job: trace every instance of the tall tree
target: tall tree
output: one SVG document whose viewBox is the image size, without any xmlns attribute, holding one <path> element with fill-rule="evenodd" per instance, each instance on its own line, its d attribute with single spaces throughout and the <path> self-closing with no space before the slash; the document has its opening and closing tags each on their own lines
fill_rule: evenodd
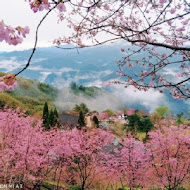
<svg viewBox="0 0 190 190">
<path fill-rule="evenodd" d="M 127 128 L 127 132 L 128 130 L 132 132 L 132 134 L 136 136 L 137 132 L 142 125 L 141 118 L 136 112 L 135 114 L 128 116 L 127 120 L 128 120 Z"/>
<path fill-rule="evenodd" d="M 76 104 L 73 110 L 79 112 L 83 112 L 81 113 L 85 114 L 89 112 L 89 109 L 86 104 L 82 103 L 81 104 L 77 105 L 79 104 Z"/>
<path fill-rule="evenodd" d="M 96 115 L 95 117 L 94 115 L 93 119 L 94 123 L 97 128 L 99 127 L 99 121 Z"/>
<path fill-rule="evenodd" d="M 54 110 L 54 119 L 53 126 L 56 126 L 58 123 L 58 113 L 56 107 Z"/>
<path fill-rule="evenodd" d="M 48 120 L 49 127 L 53 127 L 54 125 L 54 121 L 55 119 L 53 110 L 51 110 L 49 115 Z"/>
<path fill-rule="evenodd" d="M 141 132 L 145 132 L 146 134 L 147 135 L 149 131 L 151 131 L 154 127 L 153 123 L 151 122 L 150 118 L 145 118 L 141 120 L 141 124 L 143 125 L 139 126 L 139 131 Z"/>
<path fill-rule="evenodd" d="M 82 126 L 83 128 L 85 125 L 85 119 L 82 111 L 80 111 L 79 116 L 78 123 L 80 127 L 80 130 Z"/>
<path fill-rule="evenodd" d="M 149 151 L 145 151 L 146 147 L 145 146 L 142 142 L 135 140 L 136 139 L 132 137 L 128 137 L 120 141 L 121 148 L 120 146 L 118 153 L 118 154 L 111 162 L 112 164 L 115 160 L 116 164 L 114 164 L 115 170 L 115 175 L 119 175 L 120 181 L 124 180 L 123 181 L 130 190 L 138 189 L 140 187 L 146 187 L 147 181 L 147 177 L 149 174 L 146 169 L 150 167 L 150 165 L 149 161 L 150 157 Z"/>
<path fill-rule="evenodd" d="M 49 103 L 45 102 L 43 110 L 43 116 L 42 117 L 43 121 L 43 125 L 46 130 L 49 129 L 49 111 L 48 104 Z"/>
<path fill-rule="evenodd" d="M 150 168 L 152 171 L 152 175 L 150 172 L 150 178 L 155 184 L 163 189 L 172 190 L 176 190 L 183 185 L 188 184 L 189 180 L 190 160 L 190 151 L 189 147 L 190 143 L 189 127 L 185 126 L 179 128 L 174 126 L 172 127 L 163 127 L 162 130 L 158 130 L 150 132 L 149 135 L 151 139 L 146 147 L 150 150 L 151 154 L 151 163 L 154 168 Z"/>
</svg>

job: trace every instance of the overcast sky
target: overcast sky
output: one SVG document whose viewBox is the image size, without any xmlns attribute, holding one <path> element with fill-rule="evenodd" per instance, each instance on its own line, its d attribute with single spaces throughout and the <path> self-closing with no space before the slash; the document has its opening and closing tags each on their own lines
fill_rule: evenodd
<svg viewBox="0 0 190 190">
<path fill-rule="evenodd" d="M 29 26 L 30 30 L 30 33 L 21 45 L 13 46 L 8 45 L 5 43 L 0 42 L 0 51 L 9 51 L 27 49 L 32 47 L 34 43 L 34 37 L 35 29 L 40 20 L 43 16 L 45 13 L 45 11 L 41 13 L 36 13 L 34 14 L 30 8 L 28 3 L 27 3 L 23 0 L 1 0 L 0 5 L 0 20 L 4 20 L 4 22 L 8 25 L 15 26 Z M 55 10 L 51 15 L 48 16 L 48 17 L 42 25 L 40 29 L 39 36 L 39 42 L 38 46 L 42 47 L 47 46 L 51 46 L 52 44 L 53 39 L 54 39 L 59 36 L 63 36 L 60 34 L 65 34 L 69 31 L 68 30 L 63 24 L 57 24 L 57 14 Z"/>
</svg>

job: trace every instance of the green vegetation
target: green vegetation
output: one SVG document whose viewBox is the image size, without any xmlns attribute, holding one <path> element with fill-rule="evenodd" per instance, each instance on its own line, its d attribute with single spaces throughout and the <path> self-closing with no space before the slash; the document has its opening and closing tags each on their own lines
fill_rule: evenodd
<svg viewBox="0 0 190 190">
<path fill-rule="evenodd" d="M 175 123 L 177 123 L 175 124 L 179 126 L 180 124 L 184 124 L 184 117 L 183 119 L 184 113 L 179 113 L 181 114 L 177 114 L 177 118 Z"/>
<path fill-rule="evenodd" d="M 40 190 L 53 190 L 58 188 L 63 189 L 65 188 L 64 184 L 60 182 L 58 186 L 57 187 L 57 183 L 53 181 L 44 181 L 40 186 Z"/>
<path fill-rule="evenodd" d="M 77 112 L 82 112 L 84 114 L 88 113 L 90 111 L 86 104 L 82 103 L 80 105 L 76 104 L 73 110 Z"/>
<path fill-rule="evenodd" d="M 108 109 L 102 112 L 106 112 L 110 115 L 108 116 L 113 116 L 114 115 L 114 111 L 112 109 Z"/>
<path fill-rule="evenodd" d="M 99 121 L 96 115 L 95 117 L 94 115 L 93 119 L 94 123 L 97 128 L 99 127 Z"/>
<path fill-rule="evenodd" d="M 58 93 L 58 89 L 55 88 L 49 85 L 38 82 L 33 80 L 25 79 L 21 77 L 18 77 L 17 80 L 18 85 L 13 91 L 1 92 L 0 93 L 0 106 L 2 106 L 6 105 L 11 108 L 21 107 L 19 108 L 22 110 L 26 110 L 26 113 L 31 115 L 35 115 L 39 117 L 40 118 L 42 117 L 44 102 L 48 101 L 50 108 L 53 108 L 53 102 L 55 99 Z M 0 76 L 4 76 L 4 73 L 0 72 Z"/>
<path fill-rule="evenodd" d="M 81 93 L 86 96 L 95 97 L 93 96 L 97 95 L 100 90 L 99 88 L 95 87 L 86 87 L 82 85 L 78 86 L 77 84 L 73 82 L 73 83 L 70 84 L 70 89 L 71 89 L 73 93 L 77 95 Z"/>
<path fill-rule="evenodd" d="M 73 186 L 68 189 L 70 190 L 82 190 L 81 186 Z"/>
<path fill-rule="evenodd" d="M 43 122 L 43 128 L 44 126 L 45 130 L 49 130 L 50 128 L 55 126 L 58 125 L 58 115 L 56 107 L 53 112 L 53 110 L 49 111 L 48 105 L 47 102 L 45 102 L 43 110 L 43 114 L 42 118 Z"/>
<path fill-rule="evenodd" d="M 80 129 L 84 126 L 85 126 L 85 119 L 83 115 L 83 113 L 84 112 L 80 111 L 78 122 Z"/>
<path fill-rule="evenodd" d="M 135 114 L 132 115 L 127 118 L 129 122 L 128 123 L 126 126 L 127 131 L 131 131 L 133 133 L 131 134 L 137 135 L 137 133 L 146 133 L 146 134 L 154 128 L 154 126 L 151 121 L 150 118 L 147 117 L 145 118 L 140 117 L 137 113 L 136 111 Z"/>
<path fill-rule="evenodd" d="M 169 110 L 167 106 L 163 106 L 156 108 L 155 112 L 161 117 L 161 119 L 165 118 L 168 114 L 169 116 Z"/>
</svg>

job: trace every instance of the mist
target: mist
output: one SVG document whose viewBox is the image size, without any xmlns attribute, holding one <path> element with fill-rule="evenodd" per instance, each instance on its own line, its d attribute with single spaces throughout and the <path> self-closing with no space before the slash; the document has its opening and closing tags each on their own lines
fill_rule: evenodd
<svg viewBox="0 0 190 190">
<path fill-rule="evenodd" d="M 69 88 L 64 88 L 64 89 L 60 91 L 55 102 L 54 102 L 57 108 L 61 111 L 66 110 L 64 111 L 72 110 L 75 106 L 76 104 L 85 103 L 90 110 L 92 111 L 97 110 L 95 111 L 101 112 L 107 109 L 111 109 L 115 111 L 116 111 L 123 108 L 123 106 L 122 102 L 115 97 L 115 96 L 104 91 L 100 92 L 98 92 L 96 96 L 90 97 L 81 93 L 77 94 L 77 95 L 73 93 L 72 92 Z"/>
</svg>

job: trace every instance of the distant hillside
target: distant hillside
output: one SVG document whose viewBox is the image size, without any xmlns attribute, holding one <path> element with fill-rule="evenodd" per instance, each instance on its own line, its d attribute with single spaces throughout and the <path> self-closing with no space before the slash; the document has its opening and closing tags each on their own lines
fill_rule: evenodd
<svg viewBox="0 0 190 190">
<path fill-rule="evenodd" d="M 51 110 L 53 108 L 56 106 L 60 111 L 73 109 L 76 104 L 81 103 L 85 103 L 91 110 L 95 110 L 100 111 L 110 108 L 116 110 L 122 106 L 122 104 L 116 97 L 100 88 L 94 87 L 86 87 L 82 85 L 78 86 L 74 83 L 71 84 L 69 88 L 59 89 L 47 84 L 39 82 L 35 80 L 27 79 L 20 77 L 17 78 L 18 85 L 13 91 L 9 91 L 0 93 L 0 106 L 6 105 L 12 108 L 20 107 L 23 111 L 25 109 L 27 114 L 35 115 L 41 118 L 44 104 L 47 101 Z M 4 76 L 4 73 L 0 72 L 0 76 Z"/>
<path fill-rule="evenodd" d="M 32 60 L 30 67 L 21 74 L 22 77 L 34 80 L 37 80 L 43 83 L 51 85 L 59 89 L 64 89 L 69 87 L 72 82 L 78 84 L 80 88 L 73 90 L 74 95 L 77 95 L 77 99 L 80 99 L 80 94 L 85 94 L 86 98 L 90 95 L 95 95 L 92 89 L 89 88 L 82 91 L 83 86 L 95 86 L 105 90 L 119 99 L 122 103 L 124 105 L 128 107 L 133 107 L 137 109 L 142 109 L 151 112 L 157 107 L 162 106 L 168 106 L 171 111 L 175 114 L 183 112 L 187 114 L 190 109 L 190 100 L 174 100 L 168 92 L 161 94 L 159 94 L 157 90 L 151 90 L 145 93 L 136 91 L 132 88 L 125 89 L 122 85 L 112 85 L 108 87 L 102 84 L 104 82 L 116 79 L 121 79 L 115 72 L 119 69 L 115 63 L 124 55 L 119 51 L 123 48 L 127 49 L 126 44 L 111 44 L 97 47 L 79 49 L 79 51 L 75 50 L 62 50 L 54 47 L 44 48 L 38 48 Z M 0 71 L 11 73 L 15 73 L 22 69 L 26 62 L 32 50 L 31 50 L 9 52 L 9 53 L 4 52 L 0 53 Z M 178 72 L 177 68 L 171 66 L 164 70 L 162 74 L 168 78 L 175 79 L 175 73 Z M 58 93 L 59 102 L 65 108 L 65 103 L 61 99 L 61 95 L 65 99 L 62 93 Z M 108 102 L 109 98 L 105 97 L 105 101 L 108 107 L 112 102 Z M 140 67 L 134 65 L 134 71 L 139 72 Z M 29 97 L 36 97 L 32 95 L 33 93 L 31 88 L 30 91 L 24 93 L 30 93 Z M 146 55 L 146 51 L 143 54 L 137 55 L 141 58 Z M 51 99 L 53 97 L 45 94 L 44 96 Z M 131 72 L 134 74 L 130 69 L 126 68 L 126 72 Z M 70 100 L 70 105 L 73 105 L 74 100 Z M 105 103 L 100 99 L 101 104 Z"/>
<path fill-rule="evenodd" d="M 73 90 L 70 88 L 65 88 L 59 91 L 58 95 L 55 102 L 56 107 L 60 110 L 70 110 L 74 108 L 76 104 L 85 103 L 90 110 L 92 111 L 96 111 L 100 112 L 105 110 L 107 109 L 111 109 L 115 111 L 116 111 L 125 107 L 123 103 L 115 96 L 112 94 L 105 91 L 100 88 L 94 87 L 84 87 L 83 85 L 82 90 Z"/>
<path fill-rule="evenodd" d="M 41 116 L 42 114 L 43 106 L 46 100 L 50 105 L 50 107 L 53 107 L 53 102 L 57 96 L 59 90 L 47 84 L 41 83 L 37 81 L 28 79 L 25 79 L 21 77 L 17 78 L 18 85 L 13 91 L 9 91 L 0 93 L 0 105 L 6 105 L 12 108 L 20 107 L 23 110 L 27 110 L 26 114 L 27 113 L 33 115 Z M 0 76 L 4 76 L 4 73 L 0 72 Z"/>
<path fill-rule="evenodd" d="M 72 82 L 70 85 L 71 92 L 76 95 L 80 95 L 81 94 L 87 97 L 94 97 L 98 95 L 98 94 L 102 92 L 102 89 L 101 89 L 97 87 L 92 86 L 88 87 L 82 85 L 78 86 L 76 83 Z"/>
</svg>

